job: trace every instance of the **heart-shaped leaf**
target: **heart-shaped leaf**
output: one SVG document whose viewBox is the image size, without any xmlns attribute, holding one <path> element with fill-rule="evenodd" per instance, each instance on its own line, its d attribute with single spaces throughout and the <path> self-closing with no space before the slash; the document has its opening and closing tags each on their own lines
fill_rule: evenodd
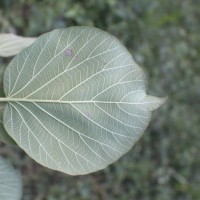
<svg viewBox="0 0 200 200">
<path fill-rule="evenodd" d="M 20 175 L 15 170 L 10 164 L 9 162 L 2 157 L 0 155 L 0 199 L 3 200 L 21 200 L 22 192 L 22 184 Z"/>
<path fill-rule="evenodd" d="M 6 69 L 4 77 L 4 88 L 6 97 L 0 100 L 7 102 L 4 112 L 4 125 L 9 134 L 17 143 L 21 147 L 34 159 L 43 165 L 52 169 L 58 170 L 73 175 L 90 173 L 104 168 L 128 151 L 140 137 L 149 123 L 151 115 L 151 111 L 160 105 L 166 100 L 150 96 L 145 95 L 146 80 L 143 72 L 134 61 L 132 57 L 125 47 L 114 37 L 107 33 L 98 29 L 89 27 L 72 27 L 67 29 L 55 30 L 39 37 L 31 46 L 27 48 L 14 58 Z"/>
</svg>

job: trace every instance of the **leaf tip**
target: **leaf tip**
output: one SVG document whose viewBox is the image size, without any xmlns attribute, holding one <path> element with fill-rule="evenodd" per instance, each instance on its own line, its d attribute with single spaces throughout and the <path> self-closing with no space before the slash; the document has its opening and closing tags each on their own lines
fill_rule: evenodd
<svg viewBox="0 0 200 200">
<path fill-rule="evenodd" d="M 147 110 L 148 109 L 150 111 L 152 111 L 158 108 L 167 101 L 167 97 L 165 97 L 161 98 L 148 95 L 143 99 L 143 106 L 145 106 Z"/>
<path fill-rule="evenodd" d="M 150 107 L 149 108 L 150 111 L 156 110 L 158 108 L 162 105 L 167 101 L 168 97 L 164 97 L 160 98 L 156 97 L 150 97 L 154 99 L 154 100 Z"/>
</svg>

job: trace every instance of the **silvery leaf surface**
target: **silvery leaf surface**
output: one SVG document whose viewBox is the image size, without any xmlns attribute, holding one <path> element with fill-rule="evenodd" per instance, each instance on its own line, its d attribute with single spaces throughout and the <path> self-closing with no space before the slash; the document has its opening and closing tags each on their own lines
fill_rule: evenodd
<svg viewBox="0 0 200 200">
<path fill-rule="evenodd" d="M 5 129 L 3 123 L 3 109 L 4 105 L 2 104 L 0 104 L 0 141 L 1 141 L 7 144 L 14 145 L 15 143 L 14 141 L 9 135 Z"/>
<path fill-rule="evenodd" d="M 6 69 L 4 76 L 4 89 L 6 97 L 0 100 L 7 102 L 4 111 L 4 125 L 7 131 L 20 147 L 24 149 L 31 157 L 44 166 L 72 175 L 85 174 L 93 172 L 104 168 L 115 161 L 133 147 L 135 143 L 141 136 L 148 125 L 151 117 L 151 112 L 162 104 L 166 100 L 146 95 L 145 91 L 146 87 L 146 82 L 145 75 L 141 68 L 135 63 L 131 55 L 123 45 L 113 36 L 101 30 L 90 27 L 71 27 L 71 28 L 55 30 L 39 37 L 31 46 L 27 48 L 14 58 Z"/>
</svg>

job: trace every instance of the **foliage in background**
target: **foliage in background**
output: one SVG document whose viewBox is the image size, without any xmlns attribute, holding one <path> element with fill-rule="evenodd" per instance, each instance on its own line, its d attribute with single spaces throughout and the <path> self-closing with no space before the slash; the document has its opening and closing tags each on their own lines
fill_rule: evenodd
<svg viewBox="0 0 200 200">
<path fill-rule="evenodd" d="M 0 199 L 5 200 L 15 199 L 16 200 L 21 199 L 22 195 L 22 184 L 21 177 L 18 172 L 17 173 L 10 164 L 9 161 L 5 160 L 4 158 L 0 156 Z"/>
<path fill-rule="evenodd" d="M 16 55 L 20 52 L 25 48 L 31 45 L 35 40 L 35 38 L 30 38 L 14 35 L 16 34 L 8 33 L 0 33 L 0 39 L 1 37 L 0 44 L 0 56 L 3 57 L 8 57 Z"/>
<path fill-rule="evenodd" d="M 145 0 L 107 0 L 86 1 L 78 0 L 63 0 L 59 1 L 47 0 L 40 1 L 34 0 L 21 0 L 17 2 L 13 0 L 1 0 L 0 5 L 0 32 L 13 32 L 27 37 L 36 36 L 53 29 L 75 25 L 92 25 L 105 30 L 117 36 L 129 49 L 138 63 L 143 66 L 151 82 L 152 93 L 157 94 L 169 95 L 169 103 L 153 114 L 154 118 L 148 131 L 136 146 L 128 154 L 105 170 L 89 175 L 81 177 L 64 176 L 60 173 L 50 171 L 38 165 L 28 157 L 19 149 L 1 144 L 0 154 L 11 157 L 23 174 L 25 188 L 23 200 L 33 199 L 40 200 L 44 199 L 53 200 L 75 199 L 79 200 L 92 199 L 96 200 L 103 199 L 115 199 L 126 200 L 130 199 L 147 200 L 153 199 L 158 200 L 178 199 L 185 200 L 200 199 L 199 189 L 200 179 L 199 172 L 200 160 L 198 159 L 200 142 L 199 112 L 200 92 L 199 88 L 200 80 L 200 61 L 199 57 L 200 51 L 199 43 L 200 39 L 200 29 L 199 25 L 200 15 L 200 2 L 193 0 L 189 1 L 183 0 L 172 1 L 156 0 L 149 1 Z M 0 59 L 0 72 L 7 65 L 10 59 Z"/>
</svg>

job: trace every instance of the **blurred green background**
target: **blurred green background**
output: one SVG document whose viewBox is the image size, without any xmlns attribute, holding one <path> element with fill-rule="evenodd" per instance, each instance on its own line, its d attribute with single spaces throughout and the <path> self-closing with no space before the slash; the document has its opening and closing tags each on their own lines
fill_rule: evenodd
<svg viewBox="0 0 200 200">
<path fill-rule="evenodd" d="M 0 143 L 0 154 L 9 158 L 15 167 L 21 171 L 23 177 L 24 187 L 23 200 L 126 200 L 200 200 L 200 194 L 200 89 L 200 1 L 196 0 L 98 0 L 42 0 L 0 0 L 0 32 L 12 32 L 25 36 L 38 36 L 53 29 L 79 25 L 95 26 L 116 36 L 129 50 L 139 65 L 145 69 L 149 82 L 148 92 L 157 96 L 169 96 L 168 102 L 155 112 L 148 128 L 144 135 L 131 151 L 116 162 L 104 170 L 88 175 L 74 177 L 50 170 L 36 163 L 17 147 L 13 147 Z M 0 58 L 0 73 L 3 74 L 4 69 L 12 58 Z"/>
</svg>

